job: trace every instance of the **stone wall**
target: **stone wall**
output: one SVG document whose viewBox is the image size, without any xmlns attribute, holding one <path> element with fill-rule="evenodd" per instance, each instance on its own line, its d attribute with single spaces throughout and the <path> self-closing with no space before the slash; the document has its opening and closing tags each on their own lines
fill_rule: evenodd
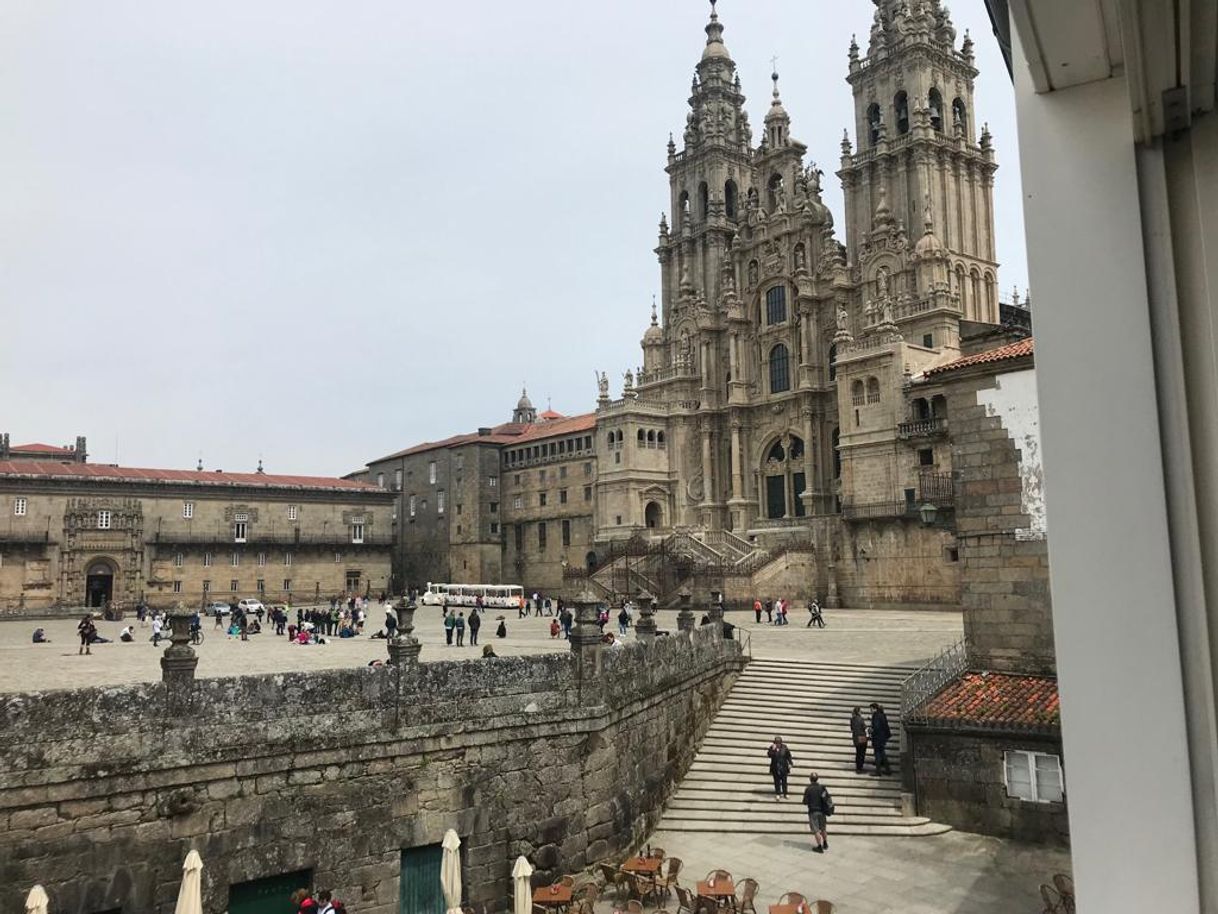
<svg viewBox="0 0 1218 914">
<path fill-rule="evenodd" d="M 333 889 L 361 914 L 397 912 L 400 850 L 439 842 L 450 826 L 464 839 L 467 901 L 497 909 L 508 903 L 510 865 L 518 853 L 530 856 L 543 880 L 626 851 L 652 828 L 742 663 L 739 646 L 710 628 L 617 649 L 590 648 L 567 654 L 195 681 L 184 707 L 162 683 L 4 696 L 0 703 L 0 886 L 0 914 L 18 914 L 27 887 L 36 881 L 48 888 L 56 914 L 87 914 L 112 907 L 141 912 L 171 912 L 185 854 L 196 847 L 204 858 L 204 911 L 217 914 L 225 909 L 229 884 L 311 868 L 315 886 Z"/>
<path fill-rule="evenodd" d="M 954 608 L 960 601 L 960 566 L 955 556 L 956 539 L 951 530 L 941 526 L 926 528 L 919 521 L 893 519 L 861 522 L 841 522 L 839 538 L 835 544 L 835 568 L 841 605 L 853 608 L 944 606 Z"/>
<path fill-rule="evenodd" d="M 1028 802 L 1008 796 L 1004 781 L 1004 751 L 1025 750 L 1061 755 L 1061 740 L 950 731 L 937 731 L 906 725 L 906 754 L 911 757 L 916 780 L 916 800 L 919 814 L 963 830 L 1028 841 L 1067 844 L 1069 837 L 1066 803 Z"/>
</svg>

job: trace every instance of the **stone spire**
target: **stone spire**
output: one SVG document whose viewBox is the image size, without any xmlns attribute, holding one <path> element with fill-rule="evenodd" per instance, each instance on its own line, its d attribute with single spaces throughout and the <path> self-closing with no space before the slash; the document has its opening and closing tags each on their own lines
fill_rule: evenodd
<svg viewBox="0 0 1218 914">
<path fill-rule="evenodd" d="M 790 117 L 782 102 L 778 86 L 779 76 L 776 70 L 771 75 L 773 85 L 771 106 L 765 118 L 765 129 L 767 144 L 770 149 L 779 148 L 790 144 Z"/>
</svg>

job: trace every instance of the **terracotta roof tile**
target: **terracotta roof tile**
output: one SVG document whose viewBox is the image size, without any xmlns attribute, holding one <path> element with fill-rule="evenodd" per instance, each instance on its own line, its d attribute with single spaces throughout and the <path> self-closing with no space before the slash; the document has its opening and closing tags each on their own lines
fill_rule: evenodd
<svg viewBox="0 0 1218 914">
<path fill-rule="evenodd" d="M 588 413 L 575 416 L 552 420 L 530 426 L 519 436 L 514 440 L 518 442 L 530 441 L 594 430 L 596 422 L 596 413 Z"/>
<path fill-rule="evenodd" d="M 1031 337 L 1000 347 L 971 355 L 928 370 L 924 373 L 924 377 L 930 377 L 976 365 L 994 363 L 1030 356 L 1034 354 L 1034 341 Z"/>
<path fill-rule="evenodd" d="M 1009 728 L 1046 730 L 1060 728 L 1060 707 L 1057 681 L 1054 677 L 1021 675 L 993 672 L 966 672 L 938 693 L 914 714 L 917 720 L 932 724 L 940 722 L 958 725 L 965 724 L 983 728 L 1002 729 Z"/>
<path fill-rule="evenodd" d="M 36 453 L 41 454 L 72 455 L 75 453 L 74 448 L 53 446 L 41 443 L 31 443 L 22 445 L 12 446 L 9 453 L 16 454 L 31 454 Z"/>
<path fill-rule="evenodd" d="M 364 482 L 328 477 L 302 476 L 121 467 L 98 464 L 60 463 L 41 460 L 0 460 L 0 478 L 11 477 L 57 479 L 75 479 L 83 481 L 145 483 L 162 484 L 186 484 L 272 488 L 320 489 L 358 491 L 381 491 L 378 487 Z"/>
<path fill-rule="evenodd" d="M 562 414 L 550 409 L 548 409 L 539 415 L 539 418 L 546 420 L 552 420 L 565 418 Z"/>
<path fill-rule="evenodd" d="M 507 445 L 594 430 L 596 419 L 595 412 L 576 416 L 558 418 L 535 424 L 504 423 L 490 429 L 490 434 L 467 433 L 432 442 L 425 442 L 369 462 L 373 464 L 436 450 L 446 449 L 474 443 L 498 445 Z"/>
</svg>

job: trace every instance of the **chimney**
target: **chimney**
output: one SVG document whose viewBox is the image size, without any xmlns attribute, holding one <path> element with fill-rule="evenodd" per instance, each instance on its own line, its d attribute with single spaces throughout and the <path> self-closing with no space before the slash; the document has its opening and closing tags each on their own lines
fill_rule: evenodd
<svg viewBox="0 0 1218 914">
<path fill-rule="evenodd" d="M 478 435 L 481 437 L 490 436 L 492 433 L 492 429 L 488 427 L 480 427 L 478 430 Z"/>
<path fill-rule="evenodd" d="M 86 436 L 77 436 L 74 451 L 74 458 L 77 463 L 87 463 Z"/>
</svg>

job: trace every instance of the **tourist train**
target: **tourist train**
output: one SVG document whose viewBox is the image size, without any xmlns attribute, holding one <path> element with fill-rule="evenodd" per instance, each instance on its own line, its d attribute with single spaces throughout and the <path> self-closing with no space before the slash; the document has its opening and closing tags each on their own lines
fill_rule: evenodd
<svg viewBox="0 0 1218 914">
<path fill-rule="evenodd" d="M 480 596 L 484 607 L 517 608 L 523 599 L 523 588 L 518 585 L 497 585 L 438 583 L 428 582 L 426 590 L 422 597 L 422 604 L 427 605 L 458 606 L 475 606 Z"/>
</svg>

